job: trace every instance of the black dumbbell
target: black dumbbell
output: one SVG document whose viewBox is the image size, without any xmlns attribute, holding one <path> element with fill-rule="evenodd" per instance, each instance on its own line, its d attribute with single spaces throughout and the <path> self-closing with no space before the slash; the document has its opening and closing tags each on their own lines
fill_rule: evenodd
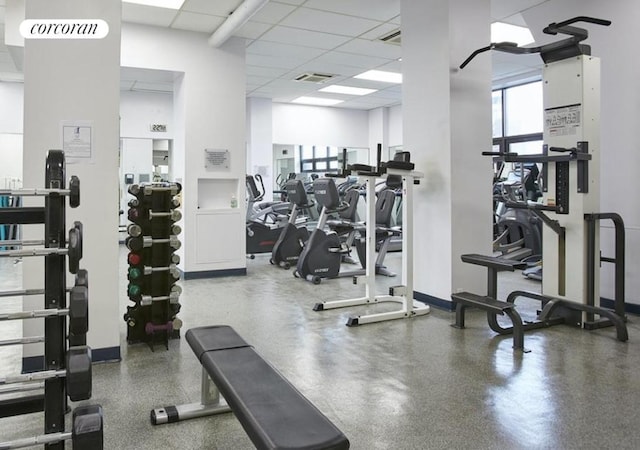
<svg viewBox="0 0 640 450">
<path fill-rule="evenodd" d="M 10 250 L 0 251 L 0 257 L 20 257 L 45 256 L 54 254 L 61 255 L 67 255 L 69 263 L 69 270 L 72 274 L 76 274 L 79 269 L 79 262 L 82 257 L 82 224 L 79 222 L 74 222 L 74 228 L 69 229 L 67 248 L 43 248 L 27 250 Z"/>
<path fill-rule="evenodd" d="M 80 182 L 78 176 L 72 176 L 69 182 L 69 189 L 56 189 L 46 188 L 24 189 L 6 189 L 0 190 L 0 195 L 13 196 L 39 196 L 62 195 L 69 196 L 69 205 L 73 208 L 79 207 L 80 201 Z"/>
<path fill-rule="evenodd" d="M 73 413 L 73 423 L 71 432 L 57 432 L 13 441 L 3 442 L 0 443 L 0 449 L 13 449 L 58 443 L 68 440 L 72 440 L 72 448 L 75 450 L 103 450 L 103 412 L 100 405 L 88 405 L 77 407 Z"/>
</svg>

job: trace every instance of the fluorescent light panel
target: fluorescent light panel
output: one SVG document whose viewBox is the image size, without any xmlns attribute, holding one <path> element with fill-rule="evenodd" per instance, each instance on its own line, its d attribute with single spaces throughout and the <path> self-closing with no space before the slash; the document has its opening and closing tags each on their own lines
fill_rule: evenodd
<svg viewBox="0 0 640 450">
<path fill-rule="evenodd" d="M 312 97 L 302 96 L 293 100 L 292 103 L 293 103 L 322 106 L 330 106 L 338 104 L 343 102 L 343 100 L 324 98 Z"/>
<path fill-rule="evenodd" d="M 361 96 L 370 94 L 377 91 L 376 89 L 372 89 L 362 88 L 340 85 L 331 85 L 318 90 L 321 92 L 325 92 L 342 94 L 353 95 L 357 95 Z"/>
<path fill-rule="evenodd" d="M 393 83 L 402 83 L 402 74 L 400 73 L 383 71 L 375 70 L 371 70 L 360 74 L 353 77 L 355 78 L 376 81 L 386 82 Z"/>
<path fill-rule="evenodd" d="M 185 0 L 123 0 L 123 2 L 155 7 L 171 9 L 177 10 L 181 8 Z"/>
<path fill-rule="evenodd" d="M 533 43 L 535 41 L 529 29 L 525 27 L 513 25 L 501 22 L 495 22 L 491 24 L 491 42 L 514 42 L 521 46 L 527 45 Z"/>
</svg>

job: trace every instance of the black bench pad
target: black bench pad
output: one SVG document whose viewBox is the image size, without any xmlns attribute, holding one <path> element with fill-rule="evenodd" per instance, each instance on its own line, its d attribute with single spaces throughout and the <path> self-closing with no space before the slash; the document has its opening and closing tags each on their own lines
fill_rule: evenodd
<svg viewBox="0 0 640 450">
<path fill-rule="evenodd" d="M 477 254 L 462 254 L 461 258 L 463 262 L 473 264 L 484 266 L 499 271 L 509 271 L 513 272 L 517 269 L 523 269 L 527 267 L 527 263 L 519 261 L 506 259 L 508 258 L 490 256 Z"/>
<path fill-rule="evenodd" d="M 194 328 L 187 332 L 187 340 L 196 353 L 202 351 L 200 361 L 240 422 L 257 449 L 319 449 L 340 450 L 349 448 L 349 442 L 343 433 L 274 368 L 228 326 Z M 225 344 L 231 347 L 226 349 L 222 348 Z"/>
<path fill-rule="evenodd" d="M 243 338 L 236 333 L 234 329 L 229 326 L 207 326 L 189 329 L 185 335 L 185 337 L 200 362 L 204 353 L 210 351 L 243 347 L 248 347 L 249 345 Z"/>
</svg>

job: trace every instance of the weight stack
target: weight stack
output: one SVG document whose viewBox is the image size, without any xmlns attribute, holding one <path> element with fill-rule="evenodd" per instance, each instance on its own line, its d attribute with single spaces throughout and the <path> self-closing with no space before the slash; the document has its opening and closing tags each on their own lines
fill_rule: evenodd
<svg viewBox="0 0 640 450">
<path fill-rule="evenodd" d="M 135 304 L 127 307 L 124 319 L 127 324 L 127 340 L 129 344 L 144 342 L 153 350 L 156 344 L 163 344 L 167 350 L 169 339 L 180 337 L 181 320 L 177 316 L 181 307 L 178 299 L 182 289 L 176 283 L 180 277 L 178 266 L 181 260 L 176 252 L 182 243 L 177 239 L 182 230 L 177 223 L 181 218 L 177 196 L 181 190 L 181 184 L 162 182 L 160 183 L 145 183 L 129 186 L 128 192 L 135 197 L 129 201 L 128 219 L 131 223 L 127 229 L 129 235 L 125 241 L 129 251 L 127 258 L 129 266 L 127 275 L 129 282 L 127 289 L 128 298 Z"/>
</svg>

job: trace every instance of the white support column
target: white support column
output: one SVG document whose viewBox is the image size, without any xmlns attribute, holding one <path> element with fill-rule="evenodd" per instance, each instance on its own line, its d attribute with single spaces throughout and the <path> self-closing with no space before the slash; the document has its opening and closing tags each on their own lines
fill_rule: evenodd
<svg viewBox="0 0 640 450">
<path fill-rule="evenodd" d="M 273 198 L 274 177 L 273 172 L 273 145 L 272 132 L 273 128 L 272 117 L 272 100 L 267 98 L 248 98 L 247 101 L 247 174 L 254 174 L 258 173 L 262 176 L 266 190 L 264 200 L 270 202 Z"/>
<path fill-rule="evenodd" d="M 76 219 L 83 223 L 83 237 L 84 249 L 80 267 L 88 270 L 90 282 L 90 303 L 88 343 L 93 349 L 94 360 L 120 358 L 119 333 L 121 318 L 119 309 L 118 238 L 118 173 L 121 5 L 120 0 L 67 0 L 63 2 L 53 2 L 49 0 L 29 0 L 26 4 L 26 19 L 100 19 L 106 21 L 109 27 L 108 35 L 102 39 L 25 39 L 24 81 L 24 184 L 27 188 L 44 186 L 45 160 L 48 149 L 62 149 L 62 122 L 82 123 L 92 128 L 91 159 L 74 164 L 68 161 L 66 167 L 66 182 L 71 175 L 78 175 L 81 183 L 81 200 L 79 208 L 67 210 L 66 223 L 68 229 Z M 25 288 L 43 287 L 42 258 L 25 258 L 23 271 Z M 42 334 L 42 321 L 28 321 L 24 323 L 24 336 Z M 28 239 L 36 236 L 41 240 L 45 231 L 41 225 L 30 227 L 24 235 Z M 24 300 L 25 309 L 42 308 L 42 298 L 38 296 Z M 26 346 L 24 352 L 25 359 L 43 354 L 41 346 Z M 68 286 L 73 284 L 72 276 L 68 275 Z"/>
<path fill-rule="evenodd" d="M 461 71 L 456 68 L 471 52 L 490 43 L 490 0 L 402 0 L 401 7 L 403 34 L 403 148 L 410 151 L 417 170 L 425 173 L 422 184 L 415 189 L 414 219 L 416 230 L 414 244 L 415 271 L 414 275 L 417 298 L 445 306 L 449 305 L 451 293 L 462 290 L 481 292 L 486 289 L 485 272 L 460 261 L 462 253 L 491 253 L 491 161 L 480 153 L 491 149 L 491 81 L 490 58 L 474 61 L 473 66 Z"/>
</svg>

